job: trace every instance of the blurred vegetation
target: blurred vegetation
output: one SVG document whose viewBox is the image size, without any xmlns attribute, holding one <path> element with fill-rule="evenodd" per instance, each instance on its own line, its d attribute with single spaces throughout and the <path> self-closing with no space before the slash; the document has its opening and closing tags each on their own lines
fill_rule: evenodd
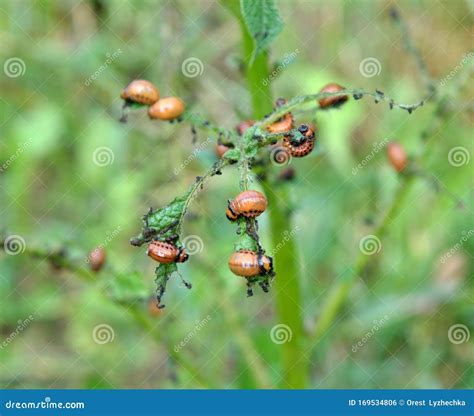
<svg viewBox="0 0 474 416">
<path fill-rule="evenodd" d="M 2 72 L 0 159 L 0 201 L 2 235 L 18 235 L 25 240 L 25 251 L 17 255 L 0 254 L 0 386 L 10 388 L 252 388 L 264 385 L 285 387 L 280 344 L 271 341 L 271 328 L 280 323 L 275 313 L 275 290 L 246 298 L 244 282 L 229 272 L 227 265 L 236 230 L 224 217 L 226 200 L 238 192 L 238 181 L 232 168 L 209 180 L 184 225 L 185 235 L 198 235 L 204 248 L 179 269 L 194 286 L 186 291 L 176 277 L 169 282 L 164 311 L 150 311 L 146 299 L 154 293 L 153 271 L 157 264 L 128 242 L 141 228 L 141 216 L 151 207 L 161 207 L 182 192 L 216 160 L 213 145 L 206 145 L 189 160 L 194 148 L 189 124 L 152 123 L 143 110 L 130 112 L 127 124 L 118 123 L 121 113 L 120 90 L 134 78 L 150 79 L 163 95 L 179 95 L 191 109 L 228 128 L 251 116 L 251 103 L 241 68 L 242 54 L 239 24 L 229 10 L 214 1 L 39 1 L 34 3 L 6 0 L 0 8 L 1 63 L 16 57 L 24 63 L 24 72 L 15 78 Z M 421 169 L 436 178 L 446 190 L 437 190 L 427 179 L 415 178 L 399 212 L 382 239 L 382 250 L 371 258 L 369 267 L 353 286 L 333 325 L 316 338 L 309 334 L 300 358 L 310 363 L 310 388 L 473 388 L 473 336 L 459 344 L 449 341 L 448 330 L 459 323 L 474 329 L 473 297 L 472 162 L 456 167 L 449 163 L 448 152 L 459 145 L 473 155 L 472 112 L 472 85 L 445 100 L 450 110 L 421 145 L 420 134 L 434 123 L 434 104 L 427 104 L 412 115 L 377 105 L 371 99 L 351 100 L 341 110 L 317 113 L 319 138 L 317 150 L 307 158 L 291 161 L 297 175 L 293 181 L 282 184 L 293 208 L 287 231 L 297 230 L 294 238 L 300 265 L 302 302 L 293 306 L 304 317 L 305 331 L 313 334 L 323 304 L 336 281 L 355 265 L 361 238 L 369 234 L 391 204 L 402 180 L 388 164 L 383 149 L 353 175 L 353 169 L 384 139 L 397 139 L 415 157 L 424 150 Z M 327 82 L 336 81 L 348 87 L 377 88 L 403 102 L 416 102 L 424 91 L 414 60 L 403 48 L 401 33 L 388 19 L 389 1 L 279 2 L 284 27 L 271 49 L 270 62 L 275 65 L 293 56 L 270 84 L 274 96 L 290 97 L 317 92 Z M 467 68 L 456 69 L 472 48 L 472 1 L 398 1 L 397 5 L 434 79 L 443 80 L 452 70 L 457 73 L 443 85 L 437 84 L 440 93 L 448 91 Z M 97 275 L 87 271 L 87 253 L 102 244 L 108 253 L 105 267 Z M 358 66 L 364 58 L 374 57 L 382 64 L 379 76 L 363 77 Z M 185 77 L 180 66 L 190 56 L 203 62 L 203 73 L 197 77 Z M 113 163 L 98 167 L 92 156 L 100 146 L 112 149 Z M 113 339 L 103 344 L 94 341 L 94 329 L 106 323 L 113 331 Z M 263 214 L 259 225 L 264 245 L 271 249 L 268 218 Z M 452 200 L 451 192 L 463 200 L 463 209 Z M 208 139 L 204 133 L 198 133 L 198 144 Z M 67 265 L 60 253 L 67 249 Z M 354 348 L 365 337 L 362 347 Z"/>
</svg>

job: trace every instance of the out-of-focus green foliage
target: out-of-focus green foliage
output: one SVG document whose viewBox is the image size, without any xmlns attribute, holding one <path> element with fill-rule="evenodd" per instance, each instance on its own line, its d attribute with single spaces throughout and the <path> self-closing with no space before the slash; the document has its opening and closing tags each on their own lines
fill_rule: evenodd
<svg viewBox="0 0 474 416">
<path fill-rule="evenodd" d="M 121 108 L 120 91 L 135 77 L 152 80 L 162 96 L 179 95 L 191 110 L 229 128 L 250 116 L 250 101 L 239 66 L 242 60 L 239 25 L 227 9 L 215 1 L 106 2 L 102 1 L 21 2 L 4 0 L 0 8 L 1 75 L 0 80 L 0 233 L 23 238 L 25 251 L 14 256 L 0 251 L 0 385 L 9 388 L 197 388 L 202 387 L 255 388 L 255 377 L 248 363 L 252 353 L 262 358 L 273 386 L 283 379 L 280 344 L 272 341 L 271 330 L 280 323 L 275 317 L 273 292 L 245 297 L 245 282 L 228 271 L 227 260 L 234 248 L 236 227 L 225 219 L 226 202 L 240 190 L 237 171 L 232 165 L 208 180 L 198 198 L 190 205 L 182 236 L 198 236 L 202 244 L 178 270 L 194 287 L 188 291 L 174 275 L 168 283 L 165 309 L 157 316 L 149 314 L 148 300 L 155 292 L 154 271 L 157 264 L 145 255 L 145 247 L 135 248 L 128 241 L 141 230 L 143 213 L 163 206 L 188 189 L 215 161 L 213 140 L 199 132 L 197 152 L 188 123 L 172 124 L 148 120 L 145 109 L 130 111 L 127 124 L 119 123 Z M 474 384 L 474 355 L 472 189 L 473 169 L 472 110 L 461 109 L 472 97 L 472 85 L 447 103 L 457 108 L 426 142 L 422 169 L 449 191 L 437 191 L 431 181 L 417 178 L 400 215 L 394 221 L 363 278 L 358 279 L 335 325 L 316 342 L 310 336 L 303 356 L 311 362 L 310 388 L 472 388 Z M 286 187 L 293 206 L 287 232 L 296 241 L 302 273 L 303 305 L 293 305 L 305 315 L 305 329 L 311 333 L 333 283 L 348 273 L 360 252 L 359 245 L 388 207 L 401 180 L 386 162 L 384 149 L 375 152 L 375 145 L 389 139 L 398 139 L 412 156 L 420 152 L 420 133 L 431 122 L 433 106 L 428 103 L 411 115 L 366 100 L 350 101 L 339 110 L 298 115 L 297 123 L 317 121 L 318 146 L 311 156 L 290 161 L 296 172 L 295 180 L 274 186 Z M 424 92 L 413 59 L 403 50 L 399 33 L 387 19 L 389 1 L 278 2 L 284 28 L 270 48 L 270 60 L 276 67 L 267 80 L 276 98 L 317 92 L 325 83 L 334 81 L 349 87 L 378 88 L 404 102 L 416 102 Z M 463 71 L 463 58 L 472 46 L 469 34 L 472 24 L 468 2 L 397 1 L 414 39 L 441 91 L 448 90 Z M 71 263 L 87 271 L 88 252 L 101 244 L 107 251 L 107 265 L 95 276 L 56 269 L 46 260 L 28 254 L 33 248 L 51 252 L 66 248 Z M 379 75 L 363 77 L 359 64 L 368 57 L 380 62 Z M 264 214 L 258 224 L 263 245 L 271 252 L 268 217 Z M 448 155 L 457 146 L 472 160 L 454 167 Z M 471 337 L 463 342 L 452 342 L 454 325 L 464 325 Z M 198 75 L 187 76 L 182 64 L 189 58 L 198 58 Z M 20 66 L 18 76 L 6 62 L 14 57 Z M 465 208 L 456 207 L 449 192 L 462 199 Z M 245 350 L 243 336 L 252 341 L 251 352 Z"/>
</svg>

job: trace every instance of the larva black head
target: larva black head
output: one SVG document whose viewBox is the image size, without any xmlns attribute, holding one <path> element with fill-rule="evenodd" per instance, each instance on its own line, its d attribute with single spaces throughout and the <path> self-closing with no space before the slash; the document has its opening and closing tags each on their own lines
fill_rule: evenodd
<svg viewBox="0 0 474 416">
<path fill-rule="evenodd" d="M 238 217 L 238 216 L 234 211 L 232 208 L 231 204 L 231 200 L 228 201 L 228 206 L 226 212 L 226 216 L 229 221 L 236 221 Z"/>
<path fill-rule="evenodd" d="M 272 257 L 264 255 L 260 252 L 258 255 L 258 264 L 261 274 L 265 274 L 273 275 L 273 261 Z"/>
<path fill-rule="evenodd" d="M 186 262 L 188 260 L 189 256 L 185 251 L 185 249 L 183 248 L 179 248 L 179 249 L 176 261 L 182 263 Z"/>
<path fill-rule="evenodd" d="M 303 124 L 298 127 L 298 131 L 304 135 L 308 132 L 309 128 L 309 126 L 305 124 Z"/>
</svg>

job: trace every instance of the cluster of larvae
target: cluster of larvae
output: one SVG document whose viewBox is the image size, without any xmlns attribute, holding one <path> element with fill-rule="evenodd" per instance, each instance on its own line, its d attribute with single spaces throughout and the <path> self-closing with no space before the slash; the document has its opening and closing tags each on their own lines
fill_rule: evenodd
<svg viewBox="0 0 474 416">
<path fill-rule="evenodd" d="M 158 119 L 168 121 L 179 120 L 185 109 L 185 103 L 178 97 L 172 96 L 160 98 L 159 90 L 149 81 L 145 80 L 134 80 L 123 90 L 120 96 L 124 101 L 124 108 L 136 104 L 149 106 L 148 111 L 148 116 L 152 119 Z M 126 121 L 125 114 L 121 120 Z"/>
</svg>

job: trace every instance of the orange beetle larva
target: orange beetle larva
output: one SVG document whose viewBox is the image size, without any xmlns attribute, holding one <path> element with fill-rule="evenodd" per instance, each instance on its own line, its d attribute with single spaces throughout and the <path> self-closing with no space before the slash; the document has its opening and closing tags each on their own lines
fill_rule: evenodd
<svg viewBox="0 0 474 416">
<path fill-rule="evenodd" d="M 215 152 L 218 158 L 222 158 L 225 153 L 229 150 L 235 146 L 231 145 L 227 145 L 222 143 L 223 142 L 218 142 L 216 146 L 215 147 Z"/>
<path fill-rule="evenodd" d="M 103 266 L 105 262 L 106 258 L 106 252 L 104 248 L 102 247 L 97 247 L 97 248 L 91 251 L 89 255 L 88 259 L 90 266 L 93 271 L 98 272 Z"/>
<path fill-rule="evenodd" d="M 185 107 L 184 102 L 180 98 L 176 97 L 164 97 L 152 105 L 148 110 L 148 114 L 150 118 L 154 119 L 169 120 L 173 120 L 181 116 L 184 111 Z"/>
<path fill-rule="evenodd" d="M 252 277 L 264 274 L 273 274 L 273 261 L 271 257 L 248 250 L 240 250 L 232 254 L 229 260 L 229 268 L 235 275 L 246 277 Z"/>
<path fill-rule="evenodd" d="M 235 221 L 240 216 L 252 218 L 256 217 L 263 213 L 267 207 L 268 203 L 266 197 L 260 192 L 253 190 L 249 190 L 239 193 L 234 199 L 229 201 L 226 213 L 227 218 L 231 221 Z"/>
<path fill-rule="evenodd" d="M 188 255 L 183 248 L 178 248 L 172 244 L 159 241 L 152 241 L 149 245 L 147 249 L 147 255 L 156 261 L 160 263 L 166 264 L 173 263 L 180 263 L 184 262 L 188 259 Z"/>
<path fill-rule="evenodd" d="M 288 112 L 278 120 L 266 128 L 271 133 L 282 133 L 290 131 L 294 125 L 294 119 L 292 113 Z M 278 98 L 275 103 L 274 108 L 277 109 L 287 103 L 287 100 L 283 98 Z"/>
<path fill-rule="evenodd" d="M 332 96 L 319 99 L 319 104 L 321 108 L 338 107 L 345 103 L 349 98 L 347 95 L 343 95 L 339 96 Z M 320 93 L 332 93 L 340 91 L 345 89 L 344 87 L 336 83 L 329 83 L 323 87 L 320 91 Z"/>
<path fill-rule="evenodd" d="M 236 126 L 236 130 L 239 135 L 243 135 L 246 130 L 255 124 L 255 121 L 253 120 L 246 120 L 241 122 Z"/>
<path fill-rule="evenodd" d="M 144 80 L 134 80 L 122 91 L 120 97 L 128 102 L 132 102 L 141 104 L 146 105 L 151 105 L 159 100 L 159 93 L 157 89 L 150 81 Z"/>
<path fill-rule="evenodd" d="M 408 157 L 403 147 L 400 143 L 396 142 L 390 142 L 387 146 L 387 154 L 389 161 L 396 171 L 399 172 L 403 171 L 406 167 L 408 163 Z"/>
<path fill-rule="evenodd" d="M 306 138 L 304 140 L 298 143 L 292 141 L 292 136 L 284 136 L 283 144 L 290 154 L 295 157 L 303 157 L 311 153 L 314 148 L 315 138 L 315 134 L 313 128 L 303 123 L 297 130 Z"/>
</svg>

